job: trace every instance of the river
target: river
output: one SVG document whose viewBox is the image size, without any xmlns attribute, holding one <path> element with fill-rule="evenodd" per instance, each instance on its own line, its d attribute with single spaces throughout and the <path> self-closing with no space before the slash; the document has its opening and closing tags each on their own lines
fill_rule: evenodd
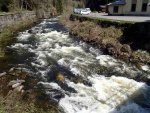
<svg viewBox="0 0 150 113">
<path fill-rule="evenodd" d="M 150 113 L 150 87 L 145 83 L 140 81 L 140 79 L 145 78 L 150 78 L 150 70 L 148 65 L 143 65 L 141 70 L 137 69 L 134 65 L 125 63 L 125 62 L 116 59 L 104 53 L 100 50 L 92 46 L 73 36 L 70 36 L 68 30 L 59 24 L 57 18 L 50 19 L 44 19 L 41 23 L 30 29 L 36 33 L 33 34 L 29 33 L 29 30 L 24 31 L 19 33 L 20 34 L 16 37 L 18 42 L 8 47 L 17 53 L 16 57 L 17 59 L 14 65 L 16 67 L 20 67 L 31 75 L 39 77 L 41 80 L 38 84 L 45 86 L 45 93 L 51 97 L 54 101 L 58 102 L 60 107 L 62 107 L 65 113 Z M 139 81 L 135 81 L 136 78 Z"/>
</svg>

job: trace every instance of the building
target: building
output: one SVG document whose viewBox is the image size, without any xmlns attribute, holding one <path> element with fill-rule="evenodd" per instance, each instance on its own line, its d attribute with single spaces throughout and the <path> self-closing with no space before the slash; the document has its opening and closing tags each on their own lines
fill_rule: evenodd
<svg viewBox="0 0 150 113">
<path fill-rule="evenodd" d="M 121 0 L 107 4 L 108 10 L 108 15 L 149 15 L 150 17 L 150 0 Z"/>
<path fill-rule="evenodd" d="M 106 5 L 100 5 L 100 12 L 106 12 Z"/>
</svg>

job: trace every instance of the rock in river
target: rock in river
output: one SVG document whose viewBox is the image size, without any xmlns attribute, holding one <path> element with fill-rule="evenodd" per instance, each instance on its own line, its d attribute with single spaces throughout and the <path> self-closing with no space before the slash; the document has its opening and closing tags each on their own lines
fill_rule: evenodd
<svg viewBox="0 0 150 113">
<path fill-rule="evenodd" d="M 2 73 L 0 73 L 0 77 L 2 77 L 6 75 L 6 72 Z"/>
<path fill-rule="evenodd" d="M 25 80 L 12 80 L 12 82 L 11 80 L 7 86 L 13 86 L 15 84 L 20 83 L 21 84 L 25 82 Z"/>
</svg>

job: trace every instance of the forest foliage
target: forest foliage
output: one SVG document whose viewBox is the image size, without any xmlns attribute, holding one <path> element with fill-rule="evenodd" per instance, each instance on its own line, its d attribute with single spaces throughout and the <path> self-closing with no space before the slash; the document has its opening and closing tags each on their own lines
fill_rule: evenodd
<svg viewBox="0 0 150 113">
<path fill-rule="evenodd" d="M 40 18 L 48 18 L 52 16 L 59 15 L 63 13 L 67 13 L 72 12 L 74 7 L 91 7 L 87 5 L 90 4 L 96 4 L 91 6 L 98 6 L 96 5 L 101 4 L 103 5 L 113 1 L 115 0 L 0 0 L 0 12 L 12 12 L 21 11 L 32 10 L 36 11 L 37 16 Z M 92 9 L 96 9 L 98 8 L 94 8 Z"/>
</svg>

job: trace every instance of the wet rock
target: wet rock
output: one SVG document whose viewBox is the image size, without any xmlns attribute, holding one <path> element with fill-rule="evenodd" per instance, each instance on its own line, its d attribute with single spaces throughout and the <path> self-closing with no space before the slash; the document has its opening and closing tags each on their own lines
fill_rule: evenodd
<svg viewBox="0 0 150 113">
<path fill-rule="evenodd" d="M 24 86 L 22 85 L 15 88 L 15 90 L 19 92 L 23 92 L 23 90 Z"/>
<path fill-rule="evenodd" d="M 41 33 L 46 33 L 46 30 L 42 30 Z"/>
<path fill-rule="evenodd" d="M 0 73 L 0 77 L 6 76 L 7 73 L 5 71 L 4 73 Z"/>
<path fill-rule="evenodd" d="M 22 84 L 20 83 L 15 83 L 17 84 L 13 84 L 12 87 L 12 88 L 16 88 Z"/>
<path fill-rule="evenodd" d="M 81 77 L 75 77 L 73 80 L 73 82 L 77 84 L 78 83 L 83 83 L 83 84 L 88 86 L 92 86 L 93 85 L 89 82 L 90 81 Z"/>
<path fill-rule="evenodd" d="M 65 97 L 65 94 L 62 92 L 56 89 L 51 89 L 53 90 L 50 90 L 46 93 L 51 96 L 49 97 L 52 99 L 53 99 L 58 102 L 60 99 Z"/>
<path fill-rule="evenodd" d="M 57 82 L 58 81 L 60 81 L 64 82 L 65 80 L 65 76 L 62 74 L 58 74 L 56 77 Z"/>
<path fill-rule="evenodd" d="M 45 94 L 43 95 L 48 96 L 49 99 L 55 101 L 53 102 L 57 102 L 66 95 L 64 93 L 63 91 L 58 89 L 54 89 L 51 85 L 47 84 L 38 83 L 36 87 L 37 90 L 40 95 L 43 94 L 41 95 Z"/>
<path fill-rule="evenodd" d="M 15 68 L 13 67 L 7 72 L 13 72 Z"/>
<path fill-rule="evenodd" d="M 73 82 L 76 83 L 83 83 L 83 79 L 82 79 L 78 77 L 77 76 L 74 80 L 73 78 Z"/>
<path fill-rule="evenodd" d="M 18 76 L 19 76 L 22 71 L 21 68 L 17 68 L 13 67 L 14 68 L 11 68 L 8 72 L 9 75 Z"/>
<path fill-rule="evenodd" d="M 28 33 L 35 34 L 38 32 L 35 30 L 30 29 L 29 31 L 28 29 Z"/>
<path fill-rule="evenodd" d="M 37 84 L 35 88 L 40 89 L 53 89 L 53 87 L 52 86 L 48 84 L 44 84 L 40 82 L 38 83 Z"/>
<path fill-rule="evenodd" d="M 71 93 L 77 93 L 77 91 L 73 88 L 69 86 L 67 86 L 69 85 L 65 83 L 60 81 L 57 81 L 57 84 L 64 90 Z"/>
<path fill-rule="evenodd" d="M 15 84 L 20 83 L 21 84 L 25 82 L 25 80 L 13 80 L 9 82 L 7 86 L 11 86 Z"/>
<path fill-rule="evenodd" d="M 83 84 L 88 86 L 91 87 L 92 85 L 92 83 L 86 80 L 83 80 Z"/>
<path fill-rule="evenodd" d="M 25 93 L 25 89 L 24 91 L 22 88 L 21 93 Z"/>
<path fill-rule="evenodd" d="M 46 30 L 45 29 L 40 32 L 42 33 L 47 33 L 52 31 L 50 29 Z"/>
<path fill-rule="evenodd" d="M 15 76 L 16 76 L 16 75 L 15 71 L 14 73 L 9 73 L 10 75 Z"/>
</svg>

